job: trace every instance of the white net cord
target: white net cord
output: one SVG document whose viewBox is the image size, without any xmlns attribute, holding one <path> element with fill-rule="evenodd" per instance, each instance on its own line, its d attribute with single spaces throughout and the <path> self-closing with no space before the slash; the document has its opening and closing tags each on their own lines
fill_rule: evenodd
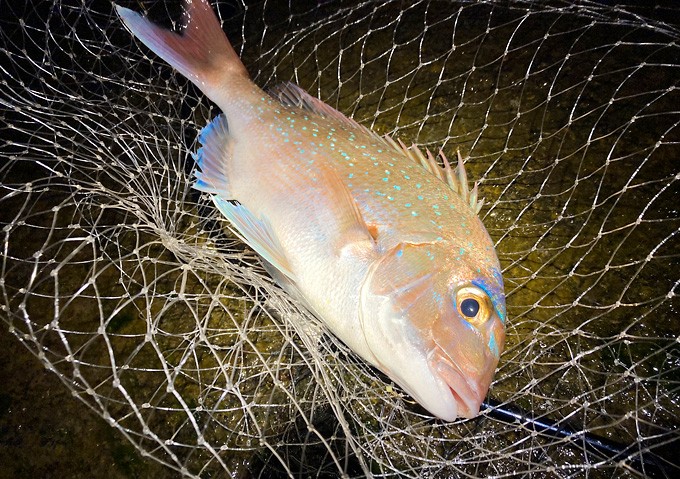
<svg viewBox="0 0 680 479">
<path fill-rule="evenodd" d="M 255 254 L 232 234 L 208 197 L 191 188 L 198 131 L 220 112 L 197 89 L 128 34 L 109 1 L 0 2 L 0 247 L 0 318 L 13 343 L 19 341 L 80 400 L 71 415 L 89 409 L 109 424 L 142 462 L 165 465 L 158 470 L 112 458 L 112 470 L 99 469 L 101 477 L 223 477 L 600 478 L 677 477 L 680 416 L 679 213 L 680 176 L 680 9 L 671 2 L 644 6 L 589 1 L 381 2 L 213 2 L 223 27 L 257 85 L 268 88 L 289 80 L 371 129 L 454 157 L 458 147 L 485 203 L 480 216 L 494 241 L 503 268 L 509 317 L 506 344 L 485 408 L 477 418 L 446 423 L 435 419 L 383 375 L 368 366 L 274 283 Z M 170 27 L 179 18 L 182 2 L 120 2 Z M 0 439 L 9 449 L 0 471 L 18 477 L 35 468 L 16 459 L 6 413 L 1 413 Z M 7 368 L 0 408 L 19 408 L 10 383 L 28 370 Z"/>
</svg>

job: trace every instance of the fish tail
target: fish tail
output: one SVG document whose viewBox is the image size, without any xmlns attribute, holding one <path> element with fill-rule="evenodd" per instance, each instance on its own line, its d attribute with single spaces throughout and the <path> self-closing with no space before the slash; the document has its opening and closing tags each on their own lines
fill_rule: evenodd
<svg viewBox="0 0 680 479">
<path fill-rule="evenodd" d="M 155 24 L 142 15 L 129 9 L 116 5 L 117 12 L 130 31 L 150 49 L 207 93 L 235 76 L 249 78 L 247 71 L 225 35 L 215 14 L 207 0 L 186 0 L 182 20 L 182 33 L 178 34 Z"/>
</svg>

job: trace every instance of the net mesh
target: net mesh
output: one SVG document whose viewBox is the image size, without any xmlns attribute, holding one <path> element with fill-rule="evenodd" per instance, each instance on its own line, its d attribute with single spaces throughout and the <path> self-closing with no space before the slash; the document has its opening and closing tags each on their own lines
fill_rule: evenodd
<svg viewBox="0 0 680 479">
<path fill-rule="evenodd" d="M 478 418 L 447 423 L 435 420 L 385 377 L 359 359 L 270 280 L 256 255 L 231 233 L 207 196 L 191 189 L 197 133 L 218 111 L 198 90 L 130 36 L 106 1 L 0 2 L 1 114 L 0 216 L 3 254 L 0 265 L 1 316 L 7 328 L 86 405 L 126 437 L 140 453 L 191 477 L 634 477 L 678 474 L 677 454 L 680 420 L 679 215 L 680 153 L 680 51 L 677 6 L 615 5 L 604 2 L 256 2 L 215 4 L 225 30 L 257 84 L 266 87 L 290 80 L 372 129 L 450 155 L 460 147 L 470 178 L 477 180 L 486 203 L 480 215 L 495 242 L 505 278 L 509 321 L 506 347 L 489 394 L 499 408 L 514 407 L 575 432 L 570 436 L 550 434 L 521 419 L 504 421 L 487 408 Z M 182 10 L 179 2 L 120 2 L 172 27 Z M 589 434 L 620 444 L 619 454 L 607 454 L 588 445 Z"/>
</svg>

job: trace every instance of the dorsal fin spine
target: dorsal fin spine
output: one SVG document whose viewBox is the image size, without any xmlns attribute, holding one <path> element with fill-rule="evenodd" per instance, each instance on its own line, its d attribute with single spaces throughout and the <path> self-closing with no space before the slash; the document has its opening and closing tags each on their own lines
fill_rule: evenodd
<svg viewBox="0 0 680 479">
<path fill-rule="evenodd" d="M 457 178 L 458 178 L 459 192 L 463 198 L 469 199 L 469 192 L 467 176 L 461 154 L 459 149 L 457 150 L 458 162 L 455 171 Z"/>
<path fill-rule="evenodd" d="M 396 142 L 386 134 L 385 138 L 386 142 L 415 163 L 420 165 L 427 170 L 449 185 L 450 188 L 467 202 L 473 211 L 477 214 L 481 211 L 484 201 L 478 199 L 478 183 L 475 182 L 472 190 L 469 189 L 467 176 L 463 160 L 459 149 L 457 150 L 458 162 L 455 169 L 451 168 L 450 163 L 441 149 L 438 154 L 441 158 L 444 166 L 442 167 L 438 164 L 435 156 L 426 148 L 427 156 L 423 155 L 420 149 L 414 144 L 408 149 L 400 138 Z"/>
</svg>

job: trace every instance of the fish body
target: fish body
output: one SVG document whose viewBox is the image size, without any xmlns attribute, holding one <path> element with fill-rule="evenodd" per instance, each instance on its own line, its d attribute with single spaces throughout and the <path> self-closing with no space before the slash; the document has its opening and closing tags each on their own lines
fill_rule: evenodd
<svg viewBox="0 0 680 479">
<path fill-rule="evenodd" d="M 470 193 L 461 158 L 453 171 L 442 154 L 445 168 L 439 167 L 432 155 L 379 136 L 290 83 L 265 92 L 255 85 L 224 34 L 207 0 L 189 0 L 185 6 L 183 33 L 177 34 L 155 25 L 140 14 L 118 6 L 118 13 L 135 36 L 199 87 L 223 112 L 201 132 L 196 188 L 212 194 L 217 207 L 246 242 L 258 252 L 277 281 L 358 354 L 392 378 L 431 413 L 444 420 L 475 416 L 489 387 L 504 344 L 505 300 L 500 267 L 492 241 L 477 215 L 476 188 Z"/>
</svg>

